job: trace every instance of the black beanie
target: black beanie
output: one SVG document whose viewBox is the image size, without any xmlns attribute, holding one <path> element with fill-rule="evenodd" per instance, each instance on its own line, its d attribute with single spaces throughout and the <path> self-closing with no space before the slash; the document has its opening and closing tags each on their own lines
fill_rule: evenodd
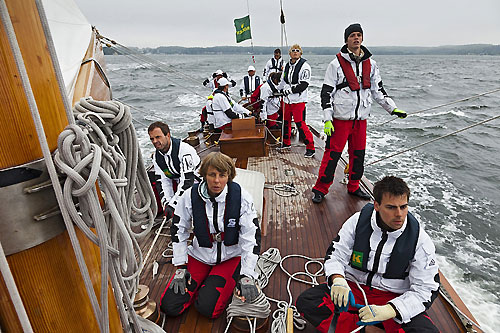
<svg viewBox="0 0 500 333">
<path fill-rule="evenodd" d="M 345 42 L 347 42 L 347 40 L 350 34 L 354 32 L 361 32 L 363 35 L 363 31 L 360 24 L 359 23 L 355 23 L 350 25 L 345 29 L 344 36 Z"/>
</svg>

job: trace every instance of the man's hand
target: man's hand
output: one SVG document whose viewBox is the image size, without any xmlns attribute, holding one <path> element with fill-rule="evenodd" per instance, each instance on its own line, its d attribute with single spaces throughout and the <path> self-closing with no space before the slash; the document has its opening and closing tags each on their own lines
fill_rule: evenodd
<svg viewBox="0 0 500 333">
<path fill-rule="evenodd" d="M 191 282 L 191 276 L 189 272 L 186 268 L 178 268 L 175 272 L 175 274 L 173 279 L 169 287 L 169 289 L 173 289 L 174 294 L 178 294 L 180 292 L 183 296 L 187 290 L 187 285 L 192 283 Z"/>
<path fill-rule="evenodd" d="M 203 81 L 203 85 L 205 86 L 209 83 L 209 79 L 208 78 Z"/>
<path fill-rule="evenodd" d="M 340 309 L 346 311 L 352 297 L 352 304 L 354 304 L 354 298 L 347 282 L 343 277 L 335 277 L 333 281 L 331 288 L 331 298 L 334 304 Z"/>
<path fill-rule="evenodd" d="M 397 108 L 395 109 L 391 112 L 391 115 L 396 115 L 398 118 L 403 119 L 407 117 L 407 113 L 404 111 Z"/>
<path fill-rule="evenodd" d="M 359 312 L 359 316 L 360 320 L 356 325 L 371 325 L 379 323 L 392 318 L 396 317 L 396 313 L 393 307 L 389 304 L 381 306 L 375 305 L 370 305 L 360 308 Z"/>
<path fill-rule="evenodd" d="M 258 296 L 259 295 L 259 291 L 255 283 L 254 279 L 251 278 L 244 275 L 241 275 L 236 287 L 238 289 L 238 293 L 237 294 L 242 297 L 244 302 L 252 303 Z"/>
<path fill-rule="evenodd" d="M 324 132 L 327 136 L 331 136 L 334 131 L 334 127 L 331 121 L 326 121 L 324 124 Z"/>
<path fill-rule="evenodd" d="M 164 207 L 164 216 L 166 220 L 168 220 L 172 218 L 174 213 L 174 208 L 173 208 L 167 204 Z"/>
<path fill-rule="evenodd" d="M 236 80 L 235 82 L 232 78 L 230 81 L 232 85 L 232 87 L 235 87 L 237 83 L 236 84 Z"/>
<path fill-rule="evenodd" d="M 286 96 L 287 96 L 294 93 L 292 91 L 289 87 L 289 89 L 284 89 L 283 91 L 283 95 Z"/>
</svg>

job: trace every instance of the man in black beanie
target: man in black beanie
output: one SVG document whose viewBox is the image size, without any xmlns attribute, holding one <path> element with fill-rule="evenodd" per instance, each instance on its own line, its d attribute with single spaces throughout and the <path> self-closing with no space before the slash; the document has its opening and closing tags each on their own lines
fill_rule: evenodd
<svg viewBox="0 0 500 333">
<path fill-rule="evenodd" d="M 371 55 L 367 48 L 361 45 L 363 41 L 363 29 L 359 23 L 350 24 L 345 30 L 344 35 L 345 44 L 335 58 L 328 66 L 321 92 L 321 104 L 323 111 L 324 131 L 327 136 L 325 149 L 316 183 L 312 190 L 314 203 L 320 203 L 328 192 L 333 180 L 336 167 L 345 145 L 348 141 L 349 163 L 349 181 L 347 185 L 347 193 L 368 201 L 371 197 L 360 189 L 359 184 L 363 174 L 366 139 L 366 121 L 371 111 L 372 97 L 378 103 L 390 114 L 403 118 L 407 116 L 406 112 L 400 110 L 384 90 L 378 67 L 374 60 L 370 59 Z"/>
</svg>

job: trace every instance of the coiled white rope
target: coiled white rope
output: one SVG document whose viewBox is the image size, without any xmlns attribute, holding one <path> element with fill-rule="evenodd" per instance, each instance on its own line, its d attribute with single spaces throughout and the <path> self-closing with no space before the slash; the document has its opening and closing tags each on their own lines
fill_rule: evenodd
<svg viewBox="0 0 500 333">
<path fill-rule="evenodd" d="M 293 183 L 289 184 L 276 184 L 272 185 L 268 184 L 265 184 L 264 188 L 268 189 L 272 189 L 276 195 L 283 197 L 289 197 L 298 195 L 299 193 L 298 191 L 293 184 Z"/>
<path fill-rule="evenodd" d="M 141 156 L 128 108 L 117 102 L 103 102 L 90 99 L 82 99 L 75 107 L 74 111 L 78 125 L 70 125 L 59 135 L 58 146 L 54 159 L 61 172 L 67 176 L 63 189 L 63 203 L 72 220 L 90 240 L 99 246 L 101 258 L 101 316 L 107 321 L 107 289 L 108 273 L 113 289 L 123 326 L 126 331 L 131 320 L 136 331 L 141 330 L 133 308 L 132 300 L 136 292 L 142 264 L 142 254 L 137 240 L 148 234 L 152 227 L 157 208 Z M 95 184 L 99 184 L 105 207 L 101 208 Z M 147 229 L 137 233 L 133 230 L 141 230 L 140 225 L 147 225 Z M 75 208 L 75 201 L 79 203 L 80 211 Z"/>
</svg>

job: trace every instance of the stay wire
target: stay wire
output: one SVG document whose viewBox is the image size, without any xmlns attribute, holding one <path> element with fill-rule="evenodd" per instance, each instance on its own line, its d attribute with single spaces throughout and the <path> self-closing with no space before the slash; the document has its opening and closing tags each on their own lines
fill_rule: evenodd
<svg viewBox="0 0 500 333">
<path fill-rule="evenodd" d="M 458 103 L 490 94 L 500 91 L 500 88 L 496 88 L 496 89 L 486 92 L 468 97 L 464 98 L 454 101 L 442 104 L 428 108 L 413 112 L 409 113 L 408 112 L 408 116 L 411 116 L 429 111 L 446 106 L 452 105 Z M 372 128 L 381 126 L 391 122 L 397 119 L 398 119 L 398 116 L 387 121 L 377 124 L 373 125 Z"/>
<path fill-rule="evenodd" d="M 428 144 L 436 141 L 450 136 L 464 131 L 469 129 L 486 123 L 494 120 L 498 118 L 500 118 L 500 115 L 496 115 L 498 116 L 491 117 L 485 120 L 481 121 L 460 129 L 444 135 L 438 137 L 427 141 L 425 142 L 400 151 L 394 153 L 386 156 L 370 163 L 366 164 L 366 166 L 369 166 L 380 162 L 387 159 L 391 158 L 409 151 L 414 150 Z"/>
</svg>

